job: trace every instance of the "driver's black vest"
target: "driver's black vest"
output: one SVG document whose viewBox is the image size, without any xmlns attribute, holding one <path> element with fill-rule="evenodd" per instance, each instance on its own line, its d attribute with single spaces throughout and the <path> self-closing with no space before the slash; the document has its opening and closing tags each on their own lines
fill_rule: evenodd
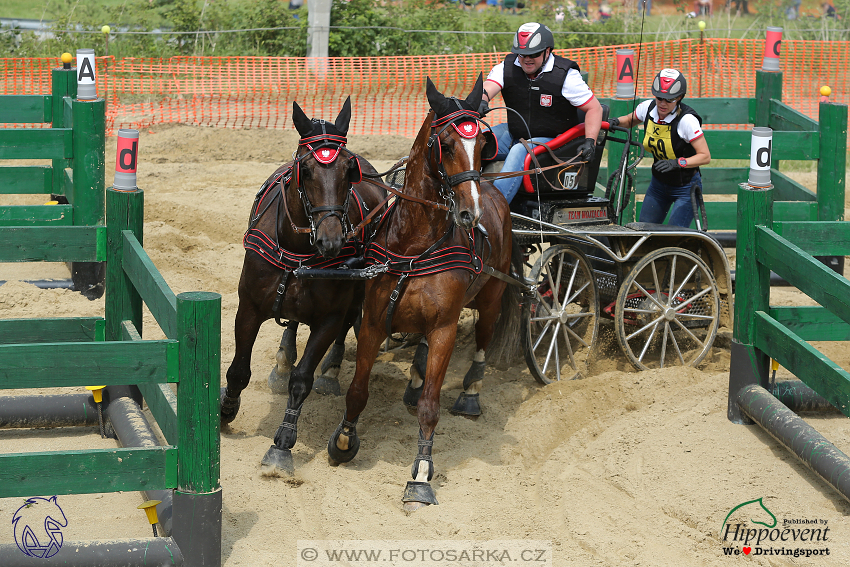
<svg viewBox="0 0 850 567">
<path fill-rule="evenodd" d="M 554 59 L 554 65 L 551 71 L 539 74 L 536 79 L 529 79 L 521 67 L 514 64 L 517 54 L 508 54 L 504 61 L 504 85 L 501 91 L 506 106 L 517 111 L 527 123 L 533 137 L 547 137 L 554 138 L 579 123 L 576 108 L 562 94 L 563 84 L 570 69 L 580 70 L 578 64 L 571 60 L 551 54 Z M 528 138 L 528 130 L 516 114 L 508 110 L 508 122 L 509 130 L 514 139 Z"/>
<path fill-rule="evenodd" d="M 680 137 L 677 131 L 678 126 L 682 118 L 689 114 L 695 116 L 702 126 L 702 118 L 690 107 L 680 102 L 677 117 L 668 124 L 659 125 L 653 122 L 650 117 L 651 110 L 657 106 L 654 100 L 649 105 L 644 123 L 645 133 L 643 145 L 645 149 L 652 153 L 654 161 L 684 157 L 687 158 L 695 155 L 696 151 L 691 144 Z M 673 186 L 684 186 L 690 183 L 693 176 L 700 168 L 678 168 L 668 172 L 660 173 L 653 170 L 652 175 L 663 183 Z"/>
</svg>

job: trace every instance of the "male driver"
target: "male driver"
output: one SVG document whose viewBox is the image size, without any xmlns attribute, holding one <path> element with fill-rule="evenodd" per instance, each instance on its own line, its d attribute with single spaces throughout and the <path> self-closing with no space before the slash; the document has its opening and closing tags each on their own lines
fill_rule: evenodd
<svg viewBox="0 0 850 567">
<path fill-rule="evenodd" d="M 579 123 L 577 108 L 585 112 L 585 139 L 580 148 L 579 154 L 581 161 L 591 161 L 594 156 L 596 139 L 601 126 L 602 109 L 598 101 L 580 75 L 579 66 L 573 61 L 553 54 L 554 36 L 547 26 L 537 23 L 524 23 L 514 37 L 511 53 L 491 70 L 484 84 L 485 91 L 481 109 L 486 111 L 488 103 L 501 91 L 507 107 L 518 112 L 522 119 L 514 112 L 508 110 L 508 122 L 492 127 L 500 146 L 496 160 L 504 160 L 503 172 L 521 171 L 527 152 L 518 139 L 531 137 L 531 142 L 547 142 Z M 494 183 L 510 202 L 518 191 L 522 177 L 497 179 Z"/>
</svg>

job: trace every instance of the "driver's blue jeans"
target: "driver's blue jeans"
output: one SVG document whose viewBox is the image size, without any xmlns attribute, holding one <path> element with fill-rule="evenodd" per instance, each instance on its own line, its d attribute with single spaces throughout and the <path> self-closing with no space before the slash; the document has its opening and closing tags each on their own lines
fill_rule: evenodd
<svg viewBox="0 0 850 567">
<path fill-rule="evenodd" d="M 497 138 L 499 149 L 496 157 L 497 161 L 505 160 L 501 172 L 504 173 L 522 171 L 527 153 L 523 145 L 519 143 L 518 139 L 515 140 L 509 131 L 507 122 L 493 127 L 493 132 Z M 520 189 L 523 176 L 495 180 L 494 184 L 510 203 Z M 554 138 L 536 137 L 531 139 L 532 142 L 546 143 Z"/>
<path fill-rule="evenodd" d="M 653 175 L 642 203 L 639 221 L 658 224 L 663 223 L 672 205 L 672 210 L 668 224 L 678 226 L 689 227 L 694 218 L 691 197 L 691 185 L 695 182 L 700 182 L 701 177 L 699 172 L 695 172 L 690 183 L 684 186 L 672 186 L 661 182 Z"/>
</svg>

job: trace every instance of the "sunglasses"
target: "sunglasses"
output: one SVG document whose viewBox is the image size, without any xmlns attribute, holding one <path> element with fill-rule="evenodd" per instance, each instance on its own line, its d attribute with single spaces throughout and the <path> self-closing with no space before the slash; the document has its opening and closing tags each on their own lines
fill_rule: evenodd
<svg viewBox="0 0 850 567">
<path fill-rule="evenodd" d="M 657 97 L 654 97 L 658 104 L 659 103 L 675 103 L 677 99 L 669 99 Z"/>
<path fill-rule="evenodd" d="M 531 59 L 535 59 L 540 57 L 543 55 L 544 51 L 542 51 L 535 54 L 528 55 L 524 55 L 520 54 L 519 56 L 520 58 Z"/>
</svg>

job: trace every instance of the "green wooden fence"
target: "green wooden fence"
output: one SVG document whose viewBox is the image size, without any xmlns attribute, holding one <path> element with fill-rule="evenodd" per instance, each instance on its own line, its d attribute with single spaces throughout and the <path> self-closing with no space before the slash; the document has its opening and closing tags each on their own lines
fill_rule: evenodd
<svg viewBox="0 0 850 567">
<path fill-rule="evenodd" d="M 771 172 L 776 200 L 774 214 L 779 221 L 838 221 L 844 218 L 845 175 L 847 143 L 847 105 L 820 103 L 818 122 L 782 103 L 782 74 L 756 70 L 756 96 L 752 98 L 687 98 L 686 102 L 702 116 L 705 124 L 748 124 L 773 128 L 773 162 Z M 749 160 L 751 137 L 750 130 L 709 130 L 704 132 L 713 160 Z M 747 181 L 749 166 L 743 167 L 701 167 L 704 195 L 735 195 L 734 186 Z M 711 230 L 736 231 L 737 206 L 733 199 L 724 202 L 706 201 L 707 224 Z M 780 172 L 781 160 L 817 160 L 817 189 L 814 193 Z M 617 167 L 623 148 L 621 144 L 608 143 L 608 167 L 600 169 L 599 182 L 604 184 L 610 171 Z M 631 100 L 610 99 L 605 102 L 611 106 L 610 116 L 627 115 L 634 108 Z M 644 194 L 651 178 L 650 168 L 637 168 L 636 175 L 637 193 Z M 640 205 L 633 202 L 624 214 L 623 222 L 631 222 L 639 216 Z M 642 131 L 633 128 L 633 139 L 642 141 Z M 643 159 L 651 163 L 651 154 Z"/>
<path fill-rule="evenodd" d="M 220 563 L 221 525 L 220 521 L 219 443 L 220 324 L 221 298 L 217 293 L 193 292 L 174 295 L 143 248 L 143 191 L 119 192 L 110 188 L 106 193 L 106 226 L 75 230 L 73 238 L 52 240 L 49 236 L 72 227 L 0 227 L 0 241 L 16 242 L 14 247 L 0 247 L 0 261 L 48 259 L 67 260 L 69 256 L 107 261 L 105 317 L 0 320 L 0 389 L 108 385 L 138 385 L 168 444 L 157 447 L 0 454 L 0 497 L 28 497 L 33 495 L 96 493 L 134 490 L 175 489 L 174 541 L 182 548 L 187 565 Z M 219 513 L 218 521 L 202 518 L 192 519 L 198 525 L 181 525 L 178 519 L 193 515 L 177 514 L 178 495 L 187 496 L 197 511 L 196 499 L 209 496 Z M 167 337 L 163 340 L 142 340 L 142 307 L 144 302 Z M 192 560 L 186 553 L 203 544 L 204 561 Z M 218 533 L 197 533 L 212 526 Z M 178 386 L 176 400 L 170 384 Z"/>
<path fill-rule="evenodd" d="M 47 253 L 53 246 L 53 236 L 73 242 L 85 242 L 89 237 L 87 231 L 104 225 L 104 198 L 105 100 L 82 101 L 75 99 L 77 87 L 75 69 L 52 69 L 52 94 L 46 95 L 0 96 L 0 123 L 50 123 L 52 127 L 35 129 L 0 128 L 0 159 L 9 160 L 29 159 L 51 160 L 51 165 L 0 166 L 0 194 L 45 194 L 48 202 L 54 194 L 61 204 L 0 206 L 0 227 L 51 227 L 55 232 L 35 232 L 45 241 L 38 251 Z M 75 287 L 91 299 L 103 294 L 103 265 L 92 263 L 103 261 L 103 247 L 97 247 L 84 255 L 67 253 L 66 261 L 71 262 Z M 0 248 L 30 236 L 19 230 L 0 234 Z M 55 249 L 51 257 L 45 257 L 44 261 L 58 261 Z M 23 256 L 5 261 L 31 261 Z"/>
</svg>

